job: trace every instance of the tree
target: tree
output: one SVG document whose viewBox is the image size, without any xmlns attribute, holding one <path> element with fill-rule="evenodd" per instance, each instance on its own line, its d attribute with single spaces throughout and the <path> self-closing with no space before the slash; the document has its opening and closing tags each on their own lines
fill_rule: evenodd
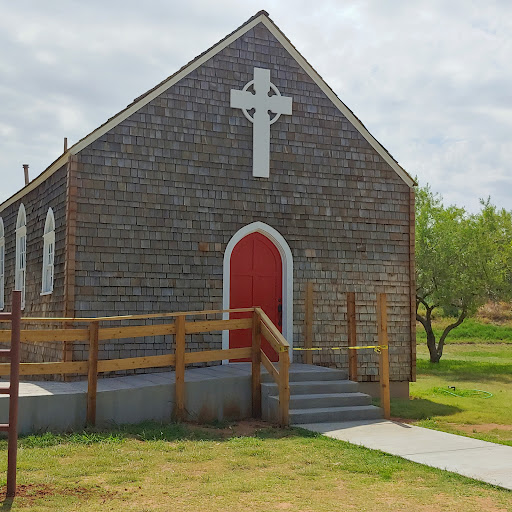
<svg viewBox="0 0 512 512">
<path fill-rule="evenodd" d="M 418 189 L 416 196 L 416 317 L 425 329 L 431 362 L 440 362 L 447 335 L 488 300 L 506 300 L 512 297 L 511 275 L 512 276 L 512 224 L 511 214 L 490 204 L 490 200 L 482 201 L 481 211 L 476 214 L 469 214 L 462 208 L 453 206 L 443 207 L 441 196 L 434 194 L 427 185 Z M 454 321 L 446 327 L 437 342 L 432 327 L 432 312 L 440 307 L 454 315 Z"/>
</svg>

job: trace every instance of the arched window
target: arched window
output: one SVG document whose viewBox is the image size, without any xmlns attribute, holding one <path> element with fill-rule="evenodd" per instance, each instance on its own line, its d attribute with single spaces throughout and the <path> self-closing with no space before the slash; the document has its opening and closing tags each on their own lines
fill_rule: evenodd
<svg viewBox="0 0 512 512">
<path fill-rule="evenodd" d="M 5 280 L 5 246 L 4 227 L 2 218 L 0 218 L 0 310 L 4 309 L 4 302 Z"/>
<path fill-rule="evenodd" d="M 15 289 L 22 292 L 21 306 L 23 310 L 25 306 L 25 292 L 26 270 L 26 249 L 27 245 L 26 242 L 27 238 L 26 227 L 26 214 L 24 205 L 21 203 L 18 213 L 16 227 L 16 251 L 15 274 Z"/>
<path fill-rule="evenodd" d="M 54 274 L 54 263 L 55 241 L 55 222 L 52 208 L 49 208 L 47 213 L 43 238 L 43 258 L 42 281 L 42 290 L 41 294 L 51 294 L 53 290 Z"/>
</svg>

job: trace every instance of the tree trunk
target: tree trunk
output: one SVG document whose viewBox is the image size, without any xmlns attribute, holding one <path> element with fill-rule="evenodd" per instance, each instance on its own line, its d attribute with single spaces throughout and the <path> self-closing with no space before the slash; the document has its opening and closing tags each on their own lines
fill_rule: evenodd
<svg viewBox="0 0 512 512">
<path fill-rule="evenodd" d="M 442 356 L 446 338 L 450 331 L 460 325 L 464 320 L 466 318 L 467 312 L 465 309 L 463 309 L 457 321 L 447 326 L 443 332 L 441 336 L 437 348 L 438 362 Z"/>
<path fill-rule="evenodd" d="M 430 356 L 430 363 L 439 363 L 440 357 L 441 359 L 442 351 L 440 355 L 438 349 L 436 345 L 435 335 L 431 325 L 429 321 L 428 329 L 425 328 L 427 336 L 427 346 L 429 350 Z"/>
<path fill-rule="evenodd" d="M 432 311 L 436 306 L 429 307 L 423 300 L 417 300 L 417 306 L 421 303 L 426 307 L 426 314 L 424 318 L 416 312 L 416 318 L 424 327 L 427 337 L 427 346 L 429 350 L 431 363 L 439 363 L 442 356 L 446 338 L 450 331 L 460 325 L 466 317 L 467 313 L 466 309 L 463 309 L 458 319 L 453 323 L 446 327 L 441 336 L 438 344 L 436 344 L 435 334 L 434 334 L 431 321 L 432 319 Z"/>
<path fill-rule="evenodd" d="M 434 332 L 433 332 L 431 320 L 432 311 L 436 306 L 429 307 L 424 301 L 423 303 L 426 309 L 426 314 L 424 318 L 416 312 L 416 317 L 418 321 L 422 324 L 425 330 L 427 337 L 427 346 L 429 350 L 430 356 L 430 362 L 434 363 L 438 363 L 440 358 L 438 354 Z"/>
</svg>

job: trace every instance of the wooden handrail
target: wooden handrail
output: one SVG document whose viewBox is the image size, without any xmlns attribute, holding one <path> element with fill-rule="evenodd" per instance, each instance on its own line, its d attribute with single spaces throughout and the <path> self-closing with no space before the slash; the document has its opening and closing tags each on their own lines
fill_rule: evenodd
<svg viewBox="0 0 512 512">
<path fill-rule="evenodd" d="M 275 367 L 263 351 L 260 348 L 260 359 L 264 366 L 277 384 L 279 392 L 279 422 L 282 427 L 289 426 L 289 403 L 290 399 L 289 380 L 289 372 L 290 360 L 289 351 L 290 347 L 289 344 L 282 334 L 262 309 L 257 307 L 255 311 L 254 319 L 259 321 L 260 327 L 260 333 L 265 337 L 272 347 L 278 353 L 279 361 L 279 370 Z"/>
<path fill-rule="evenodd" d="M 270 331 L 272 335 L 278 343 L 278 352 L 285 350 L 288 350 L 290 346 L 288 342 L 266 314 L 261 308 L 255 308 L 255 311 L 259 314 L 262 324 Z"/>
<path fill-rule="evenodd" d="M 21 322 L 54 323 L 88 323 L 93 321 L 97 322 L 106 321 L 136 320 L 156 318 L 169 318 L 183 316 L 200 316 L 225 313 L 233 313 L 252 312 L 256 309 L 253 307 L 249 308 L 240 308 L 217 310 L 191 311 L 182 312 L 160 313 L 141 315 L 132 315 L 105 317 L 68 317 L 22 317 Z M 0 315 L 0 322 L 4 322 L 8 321 Z"/>
</svg>

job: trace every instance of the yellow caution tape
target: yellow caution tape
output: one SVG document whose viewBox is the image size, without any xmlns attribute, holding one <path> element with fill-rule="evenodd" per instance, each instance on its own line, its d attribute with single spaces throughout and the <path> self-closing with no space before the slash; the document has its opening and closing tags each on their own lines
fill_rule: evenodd
<svg viewBox="0 0 512 512">
<path fill-rule="evenodd" d="M 333 350 L 342 350 L 346 349 L 351 350 L 370 349 L 374 349 L 375 352 L 380 353 L 384 349 L 388 349 L 388 345 L 369 345 L 367 346 L 352 346 L 330 347 L 325 347 L 303 348 L 293 348 L 294 351 L 310 351 Z"/>
</svg>

